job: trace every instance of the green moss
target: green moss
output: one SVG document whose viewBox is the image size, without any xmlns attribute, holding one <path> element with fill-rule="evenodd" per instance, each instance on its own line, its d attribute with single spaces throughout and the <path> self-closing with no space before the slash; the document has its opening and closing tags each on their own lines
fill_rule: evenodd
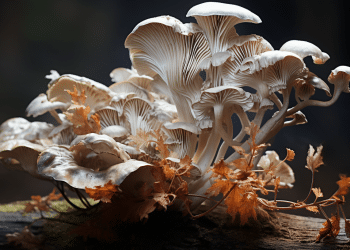
<svg viewBox="0 0 350 250">
<path fill-rule="evenodd" d="M 8 213 L 15 212 L 23 212 L 26 203 L 27 203 L 31 201 L 18 201 L 13 203 L 5 204 L 0 204 L 0 212 L 4 212 Z M 51 206 L 55 209 L 61 212 L 67 212 L 71 207 L 65 200 L 61 200 L 59 201 L 53 201 L 51 202 Z M 70 198 L 71 202 L 80 207 L 84 208 L 84 206 L 81 201 L 77 198 Z M 98 201 L 94 201 L 93 199 L 88 198 L 89 203 L 92 205 L 98 203 Z"/>
</svg>

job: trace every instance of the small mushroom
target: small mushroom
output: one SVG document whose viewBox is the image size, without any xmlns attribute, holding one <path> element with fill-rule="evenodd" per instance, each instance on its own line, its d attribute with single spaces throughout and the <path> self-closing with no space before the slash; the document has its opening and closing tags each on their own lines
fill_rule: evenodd
<svg viewBox="0 0 350 250">
<path fill-rule="evenodd" d="M 282 46 L 279 51 L 285 51 L 292 52 L 304 59 L 304 58 L 308 56 L 312 56 L 312 58 L 315 64 L 323 64 L 330 58 L 328 54 L 324 52 L 321 51 L 318 47 L 313 44 L 309 42 L 296 40 L 291 40 L 282 45 Z"/>
<path fill-rule="evenodd" d="M 75 87 L 80 93 L 84 90 L 86 97 L 86 105 L 90 107 L 92 113 L 93 112 L 101 108 L 108 105 L 113 95 L 112 91 L 107 87 L 90 79 L 73 75 L 63 75 L 53 82 L 49 84 L 49 87 L 47 91 L 47 99 L 52 102 L 60 102 L 67 103 L 71 104 L 71 95 L 66 91 L 68 90 L 73 92 Z"/>
<path fill-rule="evenodd" d="M 195 152 L 196 147 L 197 143 L 197 136 L 200 132 L 198 128 L 194 124 L 181 122 L 172 123 L 168 122 L 163 125 L 165 129 L 164 128 L 164 132 L 168 135 L 168 139 L 166 140 L 166 144 L 169 144 L 169 149 L 173 152 L 175 152 L 178 158 L 183 159 L 187 154 L 191 159 Z"/>
</svg>

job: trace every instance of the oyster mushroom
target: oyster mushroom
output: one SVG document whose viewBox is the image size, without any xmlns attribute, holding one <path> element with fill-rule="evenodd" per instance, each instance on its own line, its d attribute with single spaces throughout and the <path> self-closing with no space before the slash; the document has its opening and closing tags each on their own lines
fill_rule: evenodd
<svg viewBox="0 0 350 250">
<path fill-rule="evenodd" d="M 168 16 L 162 16 L 148 19 L 138 24 L 127 38 L 125 42 L 125 47 L 129 49 L 133 62 L 134 67 L 136 68 L 139 74 L 155 77 L 158 73 L 161 78 L 168 86 L 171 93 L 171 97 L 177 109 L 180 121 L 194 123 L 194 119 L 191 108 L 192 101 L 198 97 L 202 85 L 202 81 L 199 75 L 201 65 L 209 56 L 209 47 L 200 28 L 195 24 L 184 24 L 175 18 Z"/>
<path fill-rule="evenodd" d="M 205 172 L 207 167 L 210 166 L 221 138 L 230 145 L 237 145 L 235 141 L 229 136 L 223 127 L 223 120 L 226 116 L 231 118 L 232 114 L 235 109 L 231 107 L 235 105 L 241 106 L 245 110 L 249 110 L 253 105 L 253 101 L 250 93 L 245 92 L 243 89 L 231 86 L 222 86 L 218 87 L 212 88 L 203 91 L 199 102 L 193 103 L 193 108 L 195 111 L 199 120 L 209 114 L 214 119 L 213 128 L 205 147 L 198 159 L 197 163 L 200 169 Z M 232 122 L 229 118 L 225 122 Z"/>
<path fill-rule="evenodd" d="M 330 58 L 328 54 L 324 52 L 323 52 L 315 45 L 309 42 L 296 40 L 291 40 L 282 45 L 282 46 L 279 51 L 285 51 L 292 52 L 304 59 L 304 58 L 308 56 L 312 56 L 312 58 L 315 64 L 323 64 Z"/>
<path fill-rule="evenodd" d="M 66 90 L 73 91 L 75 86 L 80 93 L 84 90 L 86 97 L 86 105 L 90 107 L 92 113 L 93 112 L 103 107 L 108 105 L 111 100 L 113 96 L 112 92 L 109 88 L 102 84 L 96 82 L 87 78 L 67 74 L 69 75 L 63 75 L 56 80 L 49 84 L 49 87 L 47 91 L 47 99 L 52 102 L 60 102 L 67 103 L 71 104 L 72 99 L 70 94 Z"/>
<path fill-rule="evenodd" d="M 179 122 L 173 123 L 168 122 L 163 125 L 165 129 L 164 128 L 164 132 L 168 135 L 168 139 L 166 140 L 166 144 L 169 144 L 169 149 L 173 152 L 175 152 L 178 158 L 181 159 L 188 155 L 191 159 L 193 155 L 194 155 L 197 143 L 197 136 L 200 132 L 197 126 L 190 123 Z"/>
<path fill-rule="evenodd" d="M 61 124 L 62 122 L 56 111 L 56 109 L 60 109 L 60 110 L 64 111 L 68 109 L 70 105 L 70 103 L 60 102 L 59 101 L 53 102 L 48 101 L 46 94 L 42 93 L 31 102 L 28 106 L 26 110 L 26 115 L 27 117 L 31 116 L 36 117 L 44 114 L 49 111 L 51 115 L 55 118 L 57 122 Z"/>
<path fill-rule="evenodd" d="M 262 21 L 258 16 L 246 9 L 236 5 L 213 2 L 206 2 L 192 7 L 188 12 L 186 16 L 190 16 L 194 17 L 204 33 L 209 45 L 211 53 L 210 64 L 204 68 L 208 68 L 206 71 L 207 75 L 206 84 L 207 87 L 215 87 L 223 85 L 219 66 L 226 61 L 230 54 L 227 50 L 229 48 L 233 45 L 233 39 L 239 35 L 236 32 L 235 25 L 244 22 L 260 23 Z"/>
</svg>

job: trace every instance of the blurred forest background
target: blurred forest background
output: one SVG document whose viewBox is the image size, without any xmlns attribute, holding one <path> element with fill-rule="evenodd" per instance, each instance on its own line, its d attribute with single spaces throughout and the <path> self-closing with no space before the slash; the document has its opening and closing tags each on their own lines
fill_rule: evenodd
<svg viewBox="0 0 350 250">
<path fill-rule="evenodd" d="M 185 18 L 187 11 L 193 6 L 204 1 L 199 0 L 185 0 L 169 1 L 165 0 L 131 1 L 122 0 L 106 1 L 77 0 L 23 1 L 1 0 L 0 5 L 0 124 L 11 117 L 25 117 L 25 109 L 32 99 L 46 90 L 48 81 L 45 77 L 53 68 L 61 74 L 69 73 L 90 78 L 108 86 L 112 83 L 108 74 L 116 67 L 131 67 L 128 50 L 124 48 L 124 40 L 137 24 L 147 18 L 163 15 L 171 15 L 184 22 L 195 22 L 195 18 Z M 279 49 L 286 41 L 294 39 L 310 41 L 332 57 L 325 65 L 314 65 L 310 57 L 306 59 L 307 66 L 325 81 L 332 70 L 340 65 L 350 65 L 350 38 L 346 39 L 347 33 L 350 29 L 350 12 L 348 0 L 325 0 L 321 1 L 311 0 L 234 0 L 225 2 L 239 5 L 248 9 L 263 19 L 261 24 L 240 24 L 236 26 L 239 35 L 253 34 L 261 35 L 270 42 L 275 49 Z M 305 169 L 307 151 L 310 143 L 314 146 L 324 145 L 323 153 L 325 165 L 319 168 L 315 181 L 315 187 L 320 187 L 326 198 L 336 191 L 339 174 L 350 174 L 350 132 L 349 128 L 350 106 L 350 95 L 343 93 L 336 104 L 328 108 L 310 107 L 303 110 L 309 122 L 307 124 L 283 129 L 276 137 L 271 149 L 275 149 L 282 159 L 286 155 L 286 147 L 293 149 L 296 153 L 295 160 L 290 163 L 295 173 L 296 181 L 293 189 L 280 191 L 279 199 L 303 200 L 308 193 L 311 180 L 311 172 Z M 47 195 L 53 188 L 53 184 L 35 179 L 23 172 L 13 172 L 0 166 L 0 203 L 29 199 L 31 195 Z M 53 121 L 49 116 L 43 116 L 27 120 Z M 315 97 L 327 101 L 326 94 L 319 92 Z M 350 216 L 350 203 L 344 206 Z M 312 216 L 311 211 L 304 214 Z"/>
</svg>

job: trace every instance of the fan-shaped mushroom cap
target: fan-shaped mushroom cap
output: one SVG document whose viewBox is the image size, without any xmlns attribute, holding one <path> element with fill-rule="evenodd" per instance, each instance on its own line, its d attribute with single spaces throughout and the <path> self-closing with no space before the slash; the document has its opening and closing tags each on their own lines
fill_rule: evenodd
<svg viewBox="0 0 350 250">
<path fill-rule="evenodd" d="M 85 91 L 86 99 L 86 103 L 90 108 L 92 112 L 100 108 L 108 105 L 113 95 L 110 89 L 104 85 L 96 82 L 87 78 L 73 75 L 63 75 L 55 81 L 50 84 L 47 92 L 47 97 L 49 101 L 56 102 L 71 103 L 71 95 L 65 90 L 74 91 L 74 85 L 79 92 Z"/>
<path fill-rule="evenodd" d="M 137 96 L 143 99 L 152 101 L 150 100 L 154 99 L 150 96 L 147 90 L 128 81 L 123 81 L 125 82 L 121 82 L 115 83 L 110 86 L 109 85 L 109 89 L 115 93 L 119 96 L 122 94 L 122 95 L 134 93 Z"/>
<path fill-rule="evenodd" d="M 197 143 L 197 136 L 200 132 L 199 128 L 191 123 L 186 123 L 182 122 L 172 123 L 168 122 L 163 125 L 165 129 L 164 132 L 168 135 L 168 139 L 166 140 L 166 144 L 170 144 L 169 149 L 173 152 L 175 152 L 178 158 L 183 159 L 187 154 L 191 159 L 195 152 L 196 147 Z"/>
<path fill-rule="evenodd" d="M 140 129 L 146 132 L 150 131 L 153 127 L 154 124 L 149 119 L 150 111 L 152 110 L 152 106 L 146 101 L 142 99 L 138 98 L 133 98 L 127 101 L 126 101 L 123 107 L 123 114 L 126 118 L 126 123 L 128 123 L 130 128 L 130 132 L 132 135 L 136 135 L 138 131 L 136 130 Z"/>
<path fill-rule="evenodd" d="M 27 117 L 31 116 L 36 117 L 45 113 L 51 111 L 58 109 L 62 110 L 63 111 L 67 110 L 70 105 L 70 103 L 58 102 L 59 101 L 53 102 L 48 101 L 46 94 L 42 93 L 31 102 L 28 106 L 26 110 L 26 115 Z"/>
<path fill-rule="evenodd" d="M 38 173 L 37 164 L 37 159 L 39 155 L 45 148 L 43 146 L 29 142 L 25 140 L 20 139 L 10 140 L 0 144 L 0 160 L 5 162 L 11 159 L 15 159 L 19 164 L 3 164 L 12 170 L 18 170 L 27 172 L 33 176 L 33 177 L 38 178 L 44 180 L 49 180 L 49 178 L 42 176 Z"/>
<path fill-rule="evenodd" d="M 127 38 L 124 44 L 130 51 L 134 66 L 137 70 L 139 74 L 146 75 L 153 77 L 158 74 L 169 87 L 174 102 L 178 110 L 180 120 L 186 122 L 192 122 L 194 121 L 190 106 L 192 100 L 196 98 L 199 94 L 202 86 L 202 82 L 198 74 L 201 68 L 202 63 L 210 56 L 209 48 L 204 36 L 197 24 L 183 24 L 178 19 L 168 16 L 162 16 L 148 19 L 138 24 Z"/>
<path fill-rule="evenodd" d="M 241 66 L 237 70 L 237 74 L 227 74 L 223 76 L 226 84 L 228 84 L 239 87 L 248 86 L 257 90 L 257 93 L 260 100 L 260 107 L 264 106 L 264 101 L 266 105 L 274 104 L 267 99 L 271 94 L 280 89 L 285 89 L 289 83 L 289 85 L 293 84 L 295 79 L 305 75 L 306 68 L 302 59 L 294 53 L 282 51 L 267 51 L 267 52 L 244 59 Z"/>
<path fill-rule="evenodd" d="M 219 87 L 210 88 L 202 92 L 200 100 L 192 105 L 197 119 L 200 120 L 205 119 L 208 115 L 211 116 L 213 115 L 212 110 L 214 105 L 222 105 L 227 107 L 234 105 L 238 105 L 242 106 L 243 110 L 246 111 L 252 108 L 254 104 L 252 95 L 240 88 L 232 86 L 221 86 Z"/>
<path fill-rule="evenodd" d="M 138 75 L 136 70 L 134 69 L 129 69 L 120 67 L 113 70 L 110 74 L 110 76 L 113 82 L 120 82 L 128 80 L 131 77 L 136 76 Z"/>
<path fill-rule="evenodd" d="M 73 151 L 73 152 L 64 147 L 53 146 L 43 152 L 38 160 L 38 168 L 40 173 L 53 178 L 58 181 L 63 181 L 75 188 L 83 189 L 88 188 L 93 188 L 96 186 L 103 186 L 110 181 L 114 184 L 119 185 L 132 173 L 145 166 L 149 166 L 149 164 L 144 162 L 133 160 L 128 160 L 125 162 L 119 162 L 114 159 L 112 155 L 103 154 L 96 154 L 90 151 L 83 151 L 83 149 L 78 153 Z M 98 171 L 98 167 L 103 166 L 104 167 L 102 171 Z"/>
<path fill-rule="evenodd" d="M 247 35 L 243 36 L 238 36 L 232 39 L 233 45 L 227 50 L 231 56 L 230 60 L 227 60 L 223 66 L 222 65 L 222 70 L 224 75 L 229 74 L 233 74 L 237 73 L 237 70 L 242 63 L 244 59 L 257 55 L 267 51 L 274 51 L 273 47 L 262 37 L 255 35 Z"/>
<path fill-rule="evenodd" d="M 30 122 L 23 118 L 11 118 L 3 123 L 0 127 L 0 142 L 3 142 L 14 139 L 22 139 L 26 140 L 31 141 L 48 138 L 50 133 L 54 128 L 54 126 L 45 122 Z"/>
<path fill-rule="evenodd" d="M 236 5 L 214 2 L 205 2 L 197 5 L 191 8 L 188 12 L 186 16 L 188 17 L 190 16 L 195 17 L 200 27 L 202 28 L 209 43 L 212 55 L 218 52 L 225 52 L 227 48 L 232 47 L 232 40 L 237 34 L 234 25 L 244 22 L 260 23 L 261 19 L 256 15 L 250 11 L 242 7 Z"/>
<path fill-rule="evenodd" d="M 117 110 L 111 107 L 106 107 L 94 112 L 99 116 L 101 128 L 102 130 L 110 126 L 118 125 L 122 125 L 122 124 L 119 113 Z"/>
<path fill-rule="evenodd" d="M 335 85 L 337 85 L 341 88 L 343 92 L 348 93 L 350 93 L 349 85 L 350 77 L 350 67 L 346 66 L 338 66 L 336 69 L 332 70 L 331 74 L 329 75 L 328 80 L 329 82 Z"/>
<path fill-rule="evenodd" d="M 292 40 L 291 40 L 282 45 L 280 49 L 280 51 L 285 51 L 292 52 L 304 59 L 304 58 L 311 55 L 315 64 L 323 64 L 330 58 L 328 54 L 321 51 L 318 47 L 311 43 L 306 41 Z"/>
<path fill-rule="evenodd" d="M 294 84 L 294 86 L 296 90 L 296 94 L 300 99 L 305 100 L 309 99 L 315 92 L 315 88 L 321 89 L 325 91 L 327 95 L 327 96 L 331 96 L 330 90 L 327 84 L 321 79 L 311 72 L 308 72 L 306 76 L 296 80 Z"/>
</svg>

